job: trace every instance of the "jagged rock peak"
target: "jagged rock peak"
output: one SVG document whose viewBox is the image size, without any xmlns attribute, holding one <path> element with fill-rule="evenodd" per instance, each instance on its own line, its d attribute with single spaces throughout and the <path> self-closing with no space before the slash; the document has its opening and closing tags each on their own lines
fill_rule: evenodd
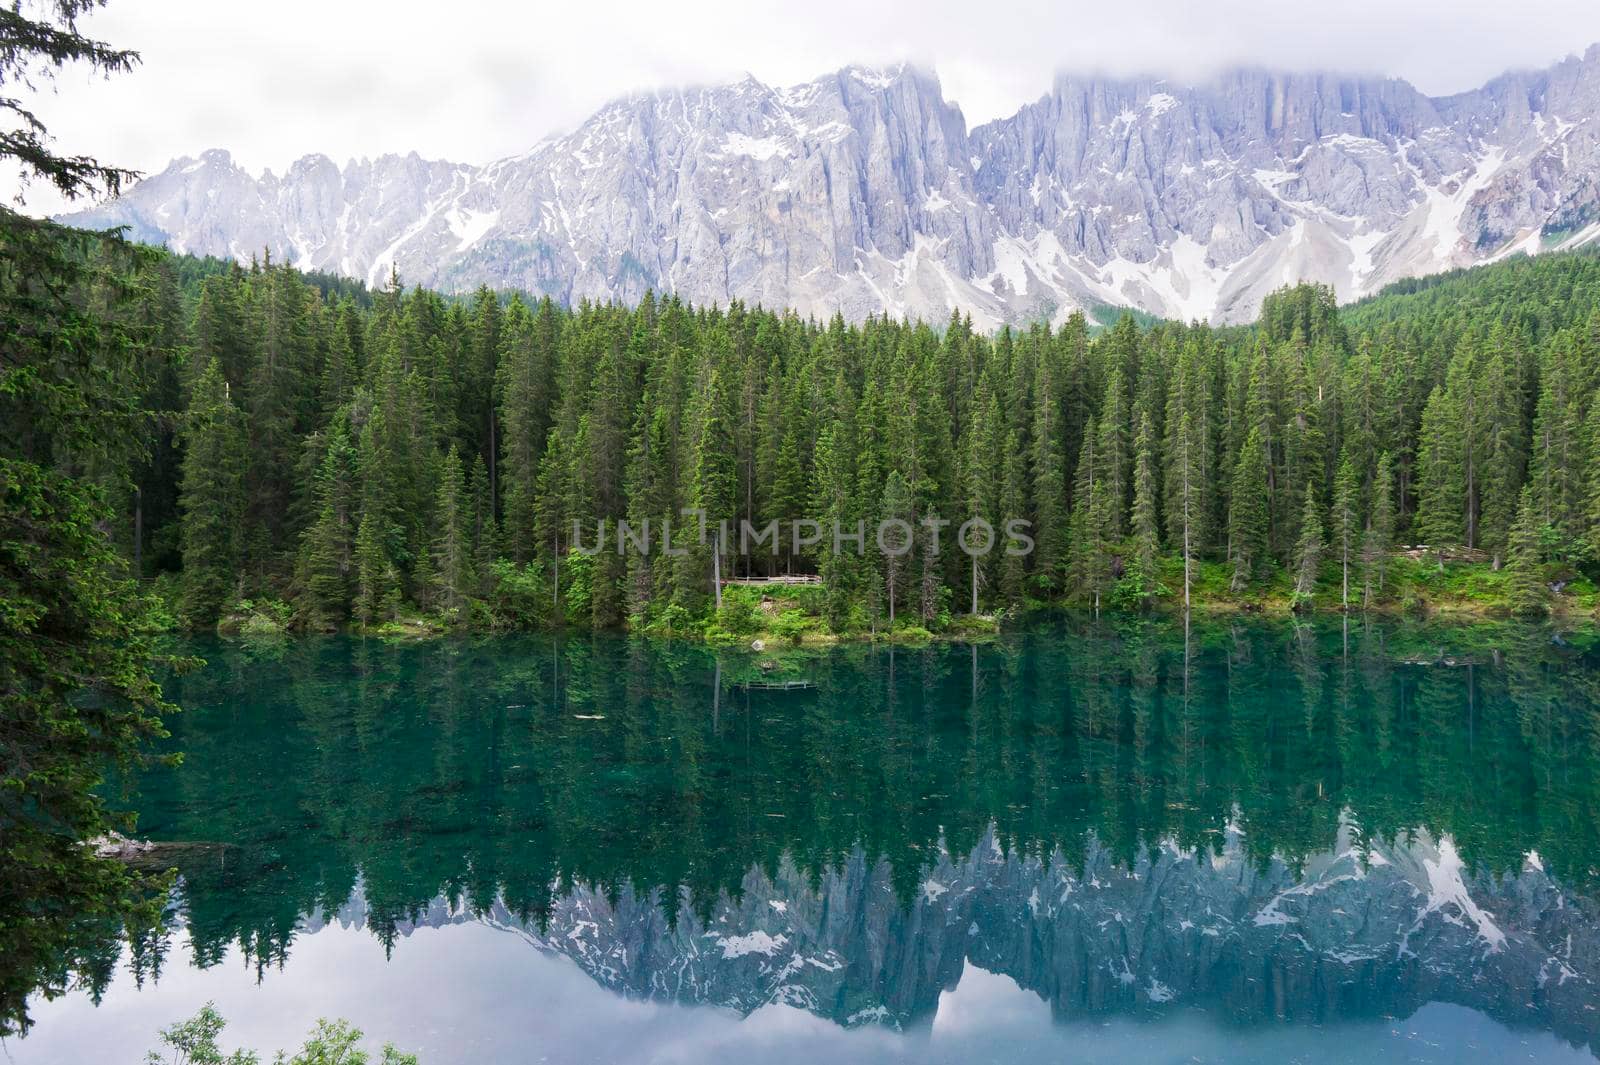
<svg viewBox="0 0 1600 1065">
<path fill-rule="evenodd" d="M 558 297 L 635 300 L 652 287 L 704 303 L 741 300 L 823 316 L 907 315 L 942 321 L 957 308 L 982 326 L 1061 318 L 1075 310 L 1127 305 L 1162 316 L 1231 322 L 1251 319 L 1267 291 L 1300 280 L 1324 281 L 1350 300 L 1404 277 L 1593 241 L 1600 233 L 1600 45 L 1543 70 L 1510 72 L 1470 92 L 1432 99 L 1400 79 L 1236 68 L 1190 86 L 1156 77 L 1058 76 L 1047 94 L 1011 116 L 970 129 L 932 71 L 912 65 L 848 66 L 804 84 L 774 88 L 749 75 L 728 84 L 632 93 L 612 100 L 572 132 L 547 138 L 525 153 L 479 167 L 398 154 L 344 164 L 308 154 L 282 173 L 251 176 L 222 148 L 179 159 L 113 201 L 67 218 L 76 225 L 128 225 L 135 237 L 184 251 L 244 258 L 264 248 L 287 262 L 380 282 L 395 267 L 405 279 L 458 291 L 484 283 Z"/>
</svg>

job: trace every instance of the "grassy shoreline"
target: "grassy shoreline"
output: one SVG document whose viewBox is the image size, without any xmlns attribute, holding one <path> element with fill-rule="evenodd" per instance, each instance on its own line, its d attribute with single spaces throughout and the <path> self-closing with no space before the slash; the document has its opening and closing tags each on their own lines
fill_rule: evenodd
<svg viewBox="0 0 1600 1065">
<path fill-rule="evenodd" d="M 1338 562 L 1324 564 L 1312 596 L 1296 598 L 1292 576 L 1281 566 L 1239 593 L 1231 589 L 1232 565 L 1202 560 L 1193 566 L 1190 611 L 1199 616 L 1305 617 L 1346 615 L 1447 621 L 1510 620 L 1518 617 L 1509 605 L 1506 573 L 1485 561 L 1450 559 L 1441 564 L 1435 556 L 1404 550 L 1391 556 L 1385 568 L 1382 593 L 1363 603 L 1365 590 L 1352 566 L 1349 607 L 1343 605 L 1344 575 Z M 674 606 L 647 618 L 635 617 L 616 631 L 756 651 L 865 642 L 920 644 L 936 641 L 967 642 L 992 639 L 1024 618 L 1054 611 L 1093 612 L 1092 605 L 1067 599 L 1059 601 L 1031 600 L 1001 611 L 975 615 L 946 612 L 925 626 L 921 617 L 898 618 L 893 628 L 867 623 L 863 604 L 850 604 L 851 624 L 836 630 L 827 619 L 827 591 L 821 584 L 795 585 L 727 586 L 722 611 L 708 608 L 699 614 Z M 394 618 L 376 625 L 306 626 L 287 602 L 240 600 L 231 605 L 214 630 L 223 637 L 246 639 L 276 638 L 296 633 L 338 631 L 388 640 L 423 640 L 463 634 L 551 631 L 591 631 L 589 626 L 565 620 L 509 623 L 484 611 L 464 618 L 458 613 L 403 608 Z M 1099 614 L 1113 617 L 1182 615 L 1183 564 L 1180 557 L 1166 557 L 1159 565 L 1159 593 L 1141 604 L 1103 604 Z M 1563 624 L 1600 624 L 1600 588 L 1584 576 L 1574 575 L 1549 594 L 1548 618 Z"/>
</svg>

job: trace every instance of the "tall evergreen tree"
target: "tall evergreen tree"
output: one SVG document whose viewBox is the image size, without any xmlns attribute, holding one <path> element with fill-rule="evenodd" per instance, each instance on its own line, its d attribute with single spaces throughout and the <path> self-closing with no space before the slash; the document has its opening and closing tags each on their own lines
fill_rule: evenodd
<svg viewBox="0 0 1600 1065">
<path fill-rule="evenodd" d="M 905 480 L 897 469 L 888 475 L 879 508 L 878 542 L 873 545 L 879 551 L 889 626 L 892 631 L 895 621 L 897 601 L 904 595 L 905 578 L 915 539 L 912 524 L 915 519 L 914 498 Z"/>
<path fill-rule="evenodd" d="M 1186 610 L 1191 606 L 1192 574 L 1195 551 L 1204 542 L 1203 523 L 1204 505 L 1202 501 L 1204 473 L 1201 463 L 1202 443 L 1191 414 L 1184 410 L 1179 417 L 1178 429 L 1172 449 L 1172 462 L 1167 481 L 1172 502 L 1169 519 L 1169 530 L 1180 548 L 1184 565 L 1184 603 Z"/>
<path fill-rule="evenodd" d="M 1134 497 L 1132 523 L 1134 546 L 1129 574 L 1136 582 L 1144 598 L 1148 599 L 1155 589 L 1157 582 L 1157 558 L 1159 547 L 1155 477 L 1155 459 L 1153 433 L 1149 415 L 1141 415 L 1135 441 Z"/>
<path fill-rule="evenodd" d="M 243 422 L 216 360 L 209 361 L 196 382 L 185 425 L 186 454 L 183 465 L 182 526 L 183 564 L 182 610 L 191 625 L 216 621 L 238 582 L 241 543 L 238 536 L 245 509 L 244 474 L 246 455 Z"/>
<path fill-rule="evenodd" d="M 316 627 L 339 622 L 349 614 L 355 570 L 355 539 L 359 513 L 356 450 L 349 438 L 346 423 L 341 419 L 334 422 L 316 480 L 317 518 L 302 536 L 303 565 L 311 624 Z"/>
<path fill-rule="evenodd" d="M 462 463 L 457 447 L 453 443 L 443 460 L 434 512 L 435 530 L 433 540 L 434 579 L 437 583 L 438 600 L 446 609 L 459 610 L 464 608 L 475 583 L 473 572 L 474 560 L 467 516 L 467 503 Z"/>
<path fill-rule="evenodd" d="M 1362 548 L 1363 601 L 1368 607 L 1383 593 L 1388 556 L 1393 547 L 1396 520 L 1394 503 L 1395 487 L 1392 462 L 1388 453 L 1384 451 L 1378 459 L 1377 472 L 1372 489 L 1372 502 Z"/>
<path fill-rule="evenodd" d="M 1419 466 L 1419 505 L 1416 520 L 1417 531 L 1429 544 L 1438 547 L 1466 542 L 1467 532 L 1464 516 L 1468 505 L 1463 466 L 1463 449 L 1459 405 L 1454 396 L 1441 386 L 1434 389 L 1423 412 L 1418 458 Z"/>
<path fill-rule="evenodd" d="M 1056 378 L 1049 359 L 1040 363 L 1036 382 L 1032 426 L 1031 470 L 1036 546 L 1033 577 L 1040 590 L 1047 596 L 1059 590 L 1069 548 L 1067 494 L 1063 471 L 1066 461 L 1064 425 L 1056 397 Z"/>
<path fill-rule="evenodd" d="M 1099 449 L 1105 438 L 1092 418 L 1085 433 L 1074 485 L 1070 543 L 1072 551 L 1071 567 L 1072 583 L 1077 595 L 1097 610 L 1110 583 L 1110 540 L 1113 534 L 1111 514 L 1112 506 L 1109 486 L 1104 476 Z"/>
<path fill-rule="evenodd" d="M 1341 608 L 1348 610 L 1350 598 L 1350 565 L 1359 550 L 1358 538 L 1362 535 L 1359 508 L 1360 485 L 1349 452 L 1344 452 L 1334 482 L 1333 500 L 1330 516 L 1332 544 L 1339 555 L 1341 570 Z"/>
<path fill-rule="evenodd" d="M 1541 529 L 1532 486 L 1524 486 L 1516 520 L 1511 532 L 1507 573 L 1507 587 L 1510 606 L 1517 613 L 1527 615 L 1542 614 L 1548 610 L 1549 591 L 1542 574 Z"/>
<path fill-rule="evenodd" d="M 1252 426 L 1240 450 L 1230 486 L 1229 541 L 1234 564 L 1232 588 L 1235 592 L 1242 591 L 1256 576 L 1268 551 L 1269 513 L 1269 498 L 1267 492 L 1267 466 L 1265 446 L 1259 428 Z"/>
<path fill-rule="evenodd" d="M 1295 598 L 1297 603 L 1309 601 L 1314 594 L 1324 549 L 1321 509 L 1318 503 L 1316 489 L 1313 484 L 1306 484 L 1300 522 L 1300 534 L 1295 553 L 1297 575 L 1295 587 Z"/>
</svg>

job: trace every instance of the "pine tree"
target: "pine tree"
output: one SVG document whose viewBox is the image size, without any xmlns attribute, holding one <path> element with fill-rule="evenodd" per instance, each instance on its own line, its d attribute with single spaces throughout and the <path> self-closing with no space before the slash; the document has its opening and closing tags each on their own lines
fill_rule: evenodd
<svg viewBox="0 0 1600 1065">
<path fill-rule="evenodd" d="M 903 593 L 910 552 L 914 544 L 914 535 L 909 530 L 915 517 L 914 500 L 905 480 L 896 469 L 888 475 L 879 509 L 879 524 L 874 533 L 878 541 L 871 546 L 878 551 L 883 578 L 889 626 L 893 630 L 897 602 Z"/>
<path fill-rule="evenodd" d="M 298 532 L 286 524 L 293 492 L 290 477 L 297 448 L 296 435 L 314 407 L 318 385 L 308 372 L 312 342 L 309 308 L 310 292 L 296 271 L 269 263 L 250 287 L 250 310 L 248 318 L 256 338 L 245 405 L 249 414 L 250 440 L 247 488 L 250 560 L 263 569 L 270 563 L 274 547 Z"/>
<path fill-rule="evenodd" d="M 355 542 L 359 502 L 356 483 L 356 450 L 350 441 L 345 421 L 341 419 L 333 423 L 324 456 L 317 473 L 315 489 L 318 517 L 302 536 L 308 605 L 312 623 L 317 626 L 341 620 L 349 614 L 355 570 Z"/>
<path fill-rule="evenodd" d="M 217 361 L 208 361 L 196 382 L 184 428 L 182 554 L 183 560 L 182 607 L 185 618 L 192 626 L 216 621 L 237 583 L 240 556 L 239 530 L 245 510 L 244 472 L 246 457 L 243 423 Z"/>
<path fill-rule="evenodd" d="M 1122 370 L 1114 365 L 1108 376 L 1098 425 L 1099 437 L 1096 461 L 1104 483 L 1106 512 L 1104 519 L 1108 535 L 1114 539 L 1122 538 L 1126 529 L 1127 502 L 1131 485 L 1134 462 L 1129 447 L 1131 421 L 1126 399 L 1126 389 Z"/>
<path fill-rule="evenodd" d="M 235 266 L 227 272 L 210 276 L 202 283 L 192 332 L 193 346 L 191 366 L 199 373 L 214 362 L 235 394 L 246 386 L 254 341 L 244 317 L 242 275 Z M 237 393 L 234 399 L 236 406 L 239 401 Z"/>
<path fill-rule="evenodd" d="M 1069 548 L 1067 496 L 1063 470 L 1066 460 L 1064 426 L 1055 398 L 1055 382 L 1049 362 L 1045 361 L 1039 366 L 1032 425 L 1032 489 L 1036 545 L 1033 580 L 1046 596 L 1059 591 Z"/>
<path fill-rule="evenodd" d="M 403 532 L 393 518 L 394 502 L 392 488 L 380 443 L 386 431 L 381 410 L 374 410 L 363 430 L 358 455 L 358 468 L 362 482 L 360 522 L 357 529 L 355 547 L 356 588 L 352 614 L 361 625 L 368 626 L 391 620 L 399 603 L 399 576 L 392 557 L 397 544 L 403 542 Z"/>
<path fill-rule="evenodd" d="M 1259 429 L 1252 426 L 1240 450 L 1230 486 L 1229 539 L 1235 567 L 1231 588 L 1236 592 L 1242 591 L 1254 579 L 1267 554 L 1269 525 L 1265 447 Z"/>
<path fill-rule="evenodd" d="M 537 530 L 538 486 L 544 447 L 546 411 L 550 398 L 544 391 L 534 318 L 524 302 L 514 298 L 506 311 L 500 333 L 501 345 L 498 386 L 500 395 L 502 513 L 506 545 L 510 557 L 521 564 L 533 559 L 539 547 Z"/>
<path fill-rule="evenodd" d="M 810 510 L 823 529 L 825 538 L 831 538 L 837 529 L 841 537 L 853 534 L 852 521 L 853 478 L 848 456 L 851 441 L 847 423 L 824 428 L 816 446 L 816 487 Z M 859 556 L 851 556 L 849 546 L 841 541 L 836 551 L 833 543 L 825 542 L 822 549 L 820 571 L 828 597 L 827 612 L 830 623 L 838 632 L 847 620 L 855 591 L 854 581 Z"/>
<path fill-rule="evenodd" d="M 446 609 L 458 611 L 464 608 L 475 585 L 474 561 L 466 511 L 467 504 L 462 463 L 458 450 L 453 443 L 443 460 L 434 512 L 433 564 L 438 600 Z"/>
<path fill-rule="evenodd" d="M 1148 414 L 1140 416 L 1135 442 L 1134 498 L 1132 520 L 1134 544 L 1131 567 L 1128 574 L 1146 601 L 1156 592 L 1159 540 L 1156 511 L 1155 466 L 1153 434 Z"/>
<path fill-rule="evenodd" d="M 1110 580 L 1109 543 L 1112 535 L 1110 490 L 1100 465 L 1098 447 L 1104 440 L 1092 418 L 1084 437 L 1074 487 L 1070 534 L 1072 584 L 1080 597 L 1098 610 Z"/>
<path fill-rule="evenodd" d="M 487 492 L 492 508 L 499 495 L 500 423 L 499 368 L 502 358 L 504 316 L 497 295 L 486 286 L 481 286 L 474 294 L 471 312 L 471 336 L 466 348 L 458 406 L 460 421 L 459 437 L 469 442 L 469 454 L 486 462 Z"/>
<path fill-rule="evenodd" d="M 809 493 L 808 479 L 802 464 L 800 438 L 800 428 L 791 421 L 783 431 L 773 462 L 771 489 L 765 515 L 779 522 L 779 547 L 785 573 L 793 573 L 796 561 L 793 550 L 795 525 L 804 517 Z M 796 417 L 799 411 L 790 411 L 790 417 Z"/>
<path fill-rule="evenodd" d="M 1360 487 L 1355 469 L 1348 452 L 1342 455 L 1334 483 L 1333 501 L 1330 516 L 1332 544 L 1339 555 L 1341 568 L 1341 607 L 1348 611 L 1350 596 L 1350 565 L 1358 549 L 1357 539 L 1361 528 L 1358 511 Z"/>
<path fill-rule="evenodd" d="M 1321 509 L 1318 503 L 1315 485 L 1306 484 L 1300 520 L 1300 535 L 1295 551 L 1297 574 L 1295 589 L 1296 604 L 1308 604 L 1314 594 L 1324 549 Z"/>
<path fill-rule="evenodd" d="M 983 555 L 973 552 L 969 558 L 970 613 L 978 614 L 981 589 L 991 582 L 1003 523 L 1000 515 L 1002 495 L 1004 491 L 1003 454 L 1000 437 L 1002 418 L 997 398 L 986 375 L 981 381 L 973 404 L 972 421 L 966 434 L 962 466 L 964 517 L 967 522 L 986 522 L 993 535 L 990 551 Z M 970 543 L 975 548 L 979 546 L 982 527 L 975 525 Z"/>
<path fill-rule="evenodd" d="M 721 605 L 721 580 L 725 573 L 723 558 L 730 546 L 722 540 L 722 527 L 737 520 L 737 470 L 732 438 L 733 418 L 722 365 L 713 363 L 698 413 L 690 497 L 693 508 L 699 511 L 705 532 L 704 543 L 697 538 L 680 568 L 679 599 L 686 607 L 703 603 L 708 587 L 718 609 Z"/>
<path fill-rule="evenodd" d="M 1434 389 L 1423 411 L 1419 451 L 1419 504 L 1416 520 L 1417 530 L 1428 543 L 1437 547 L 1463 543 L 1466 538 L 1465 514 L 1467 507 L 1462 460 L 1462 431 L 1458 402 L 1441 386 Z"/>
<path fill-rule="evenodd" d="M 465 482 L 466 519 L 469 536 L 475 582 L 474 594 L 482 594 L 494 564 L 502 555 L 499 526 L 494 516 L 490 483 L 484 458 L 480 455 L 472 457 Z"/>
<path fill-rule="evenodd" d="M 1589 458 L 1587 465 L 1587 482 L 1583 520 L 1590 546 L 1596 554 L 1600 556 L 1600 394 L 1591 400 L 1591 408 L 1585 426 L 1586 441 Z"/>
<path fill-rule="evenodd" d="M 1003 522 L 1026 519 L 1026 471 L 1024 454 L 1020 437 L 1016 430 L 1009 430 L 1005 438 L 1000 516 Z M 1003 542 L 996 549 L 1000 556 L 1000 572 L 999 589 L 1001 598 L 1008 603 L 1021 603 L 1026 591 L 1026 569 L 1027 555 L 1019 550 L 1008 550 L 1002 526 L 996 526 Z"/>
<path fill-rule="evenodd" d="M 1388 556 L 1393 547 L 1395 531 L 1394 485 L 1393 466 L 1388 452 L 1383 452 L 1378 459 L 1377 474 L 1372 486 L 1372 502 L 1366 531 L 1363 538 L 1362 553 L 1364 593 L 1363 604 L 1370 606 L 1383 591 Z"/>
<path fill-rule="evenodd" d="M 1511 531 L 1507 572 L 1507 591 L 1509 603 L 1514 612 L 1525 615 L 1544 614 L 1548 609 L 1549 591 L 1542 574 L 1541 528 L 1532 486 L 1524 486 L 1516 520 Z"/>
<path fill-rule="evenodd" d="M 1481 473 L 1478 478 L 1479 512 L 1478 531 L 1472 545 L 1490 551 L 1498 565 L 1505 557 L 1511 526 L 1515 519 L 1526 466 L 1526 445 L 1523 421 L 1525 403 L 1516 369 L 1509 362 L 1506 352 L 1498 344 L 1479 373 L 1480 442 L 1475 446 L 1474 455 L 1481 455 Z"/>
<path fill-rule="evenodd" d="M 370 626 L 393 618 L 399 595 L 398 577 L 383 547 L 384 523 L 381 513 L 364 509 L 355 544 L 355 559 L 357 584 L 352 613 L 361 626 Z"/>
<path fill-rule="evenodd" d="M 1541 520 L 1558 528 L 1566 537 L 1575 538 L 1584 535 L 1585 459 L 1589 454 L 1584 447 L 1579 377 L 1581 358 L 1570 335 L 1562 335 L 1548 345 L 1540 375 L 1540 389 L 1534 421 L 1530 475 Z"/>
<path fill-rule="evenodd" d="M 347 299 L 341 299 L 326 328 L 324 358 L 321 381 L 321 409 L 324 416 L 329 417 L 350 401 L 359 381 L 359 370 L 354 342 L 356 316 L 352 303 Z"/>
<path fill-rule="evenodd" d="M 562 562 L 568 540 L 569 500 L 569 472 L 563 434 L 557 431 L 546 437 L 546 449 L 540 464 L 535 511 L 535 537 L 539 552 L 550 559 L 552 607 L 554 616 L 561 616 L 562 592 Z"/>
<path fill-rule="evenodd" d="M 1192 571 L 1196 548 L 1203 542 L 1202 519 L 1205 509 L 1202 499 L 1204 480 L 1201 462 L 1201 442 L 1192 417 L 1187 410 L 1180 415 L 1172 457 L 1173 466 L 1168 476 L 1169 498 L 1173 500 L 1172 515 L 1169 519 L 1169 529 L 1181 548 L 1184 566 L 1184 603 L 1186 611 L 1191 605 Z"/>
</svg>

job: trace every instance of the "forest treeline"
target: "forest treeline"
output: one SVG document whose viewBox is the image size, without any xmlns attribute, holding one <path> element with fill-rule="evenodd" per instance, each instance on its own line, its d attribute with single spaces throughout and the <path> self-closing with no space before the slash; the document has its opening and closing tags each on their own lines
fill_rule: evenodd
<svg viewBox="0 0 1600 1065">
<path fill-rule="evenodd" d="M 142 268 L 138 298 L 118 304 L 144 335 L 148 457 L 123 491 L 121 539 L 143 575 L 176 572 L 178 610 L 189 625 L 208 627 L 243 601 L 283 600 L 287 618 L 310 629 L 379 624 L 421 610 L 464 625 L 682 626 L 712 618 L 718 577 L 817 572 L 824 578 L 826 624 L 841 634 L 910 623 L 937 631 L 955 616 L 1042 602 L 1132 606 L 1281 587 L 1293 601 L 1376 606 L 1396 595 L 1386 574 L 1396 544 L 1418 544 L 1504 572 L 1504 606 L 1539 611 L 1556 588 L 1584 579 L 1600 540 L 1600 258 L 1585 254 L 1514 260 L 1339 309 L 1329 288 L 1306 284 L 1271 295 L 1251 328 L 1122 321 L 1097 332 L 1082 315 L 985 336 L 959 315 L 941 326 L 876 318 L 854 325 L 741 306 L 694 308 L 673 297 L 571 308 L 484 289 L 459 299 L 392 281 L 379 292 L 265 261 L 247 266 L 169 257 Z M 1032 551 L 960 552 L 955 530 L 967 521 L 1027 521 Z M 911 531 L 900 552 L 879 551 L 871 530 L 888 519 Z M 777 522 L 778 534 L 742 552 L 736 531 Z M 694 537 L 695 512 L 730 537 Z M 671 522 L 681 551 L 659 551 L 659 531 Z M 866 527 L 865 548 L 829 534 Z M 658 542 L 641 551 L 617 523 Z"/>
</svg>

